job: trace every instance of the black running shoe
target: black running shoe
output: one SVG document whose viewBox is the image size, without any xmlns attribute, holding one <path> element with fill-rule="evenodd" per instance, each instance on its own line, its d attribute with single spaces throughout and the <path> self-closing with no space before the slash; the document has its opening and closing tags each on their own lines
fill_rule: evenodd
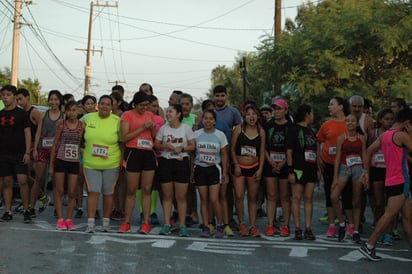
<svg viewBox="0 0 412 274">
<path fill-rule="evenodd" d="M 83 214 L 83 210 L 79 208 L 76 210 L 75 218 L 79 219 L 82 218 Z"/>
<path fill-rule="evenodd" d="M 152 225 L 159 225 L 160 223 L 160 222 L 156 213 L 152 213 L 150 216 L 150 221 Z"/>
<path fill-rule="evenodd" d="M 32 218 L 36 218 L 36 212 L 34 208 L 30 208 L 29 210 L 30 214 L 31 219 Z"/>
<path fill-rule="evenodd" d="M 303 238 L 302 234 L 302 230 L 298 228 L 295 230 L 295 235 L 294 240 L 302 240 Z M 306 234 L 306 231 L 305 232 Z"/>
<path fill-rule="evenodd" d="M 14 210 L 15 213 L 24 213 L 24 207 L 23 203 L 21 203 L 17 205 Z"/>
<path fill-rule="evenodd" d="M 356 232 L 356 233 L 353 234 L 352 241 L 354 243 L 359 244 L 361 243 L 360 234 Z"/>
<path fill-rule="evenodd" d="M 4 221 L 10 221 L 14 218 L 13 217 L 11 212 L 7 212 L 8 211 L 4 212 L 4 213 L 1 219 Z"/>
<path fill-rule="evenodd" d="M 359 249 L 360 253 L 361 253 L 370 260 L 375 262 L 377 261 L 381 261 L 382 259 L 382 257 L 376 255 L 376 252 L 375 248 L 369 249 L 366 242 L 364 242 Z"/>
<path fill-rule="evenodd" d="M 343 226 L 339 226 L 338 237 L 338 241 L 340 242 L 344 240 L 345 238 L 346 231 L 345 226 L 341 227 Z"/>
<path fill-rule="evenodd" d="M 32 221 L 31 214 L 30 210 L 25 210 L 23 214 L 24 218 L 24 223 L 30 223 Z"/>
<path fill-rule="evenodd" d="M 307 240 L 312 240 L 310 241 L 316 240 L 316 238 L 311 229 L 305 229 L 304 235 L 304 239 Z"/>
</svg>

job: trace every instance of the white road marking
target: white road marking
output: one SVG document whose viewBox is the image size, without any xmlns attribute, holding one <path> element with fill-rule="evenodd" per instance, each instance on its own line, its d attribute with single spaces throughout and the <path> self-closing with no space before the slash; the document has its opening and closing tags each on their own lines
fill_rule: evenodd
<svg viewBox="0 0 412 274">
<path fill-rule="evenodd" d="M 358 251 L 359 246 L 353 244 L 349 241 L 343 242 L 339 242 L 335 239 L 328 238 L 324 236 L 317 236 L 316 241 L 287 241 L 290 237 L 283 238 L 279 237 L 262 237 L 262 239 L 252 240 L 245 240 L 237 237 L 233 238 L 224 239 L 189 237 L 179 237 L 174 235 L 166 236 L 162 236 L 155 234 L 156 229 L 153 229 L 149 235 L 145 235 L 133 233 L 126 233 L 120 234 L 113 231 L 108 233 L 98 232 L 91 234 L 87 234 L 79 230 L 86 224 L 78 224 L 78 231 L 60 231 L 56 230 L 54 224 L 51 224 L 46 221 L 35 221 L 36 228 L 24 226 L 25 227 L 11 227 L 11 229 L 29 231 L 63 233 L 88 235 L 92 236 L 86 243 L 94 245 L 105 245 L 107 241 L 129 244 L 151 244 L 152 247 L 161 248 L 171 248 L 178 240 L 181 242 L 190 242 L 186 248 L 188 250 L 203 252 L 222 254 L 249 255 L 266 245 L 271 245 L 271 248 L 290 249 L 289 257 L 306 257 L 310 256 L 309 250 L 324 251 L 333 248 L 342 250 L 349 249 L 348 253 L 338 258 L 338 260 L 353 262 L 364 258 Z M 411 252 L 407 249 L 400 249 L 378 248 L 378 254 L 385 259 L 395 260 L 401 262 L 411 262 L 410 258 L 393 256 L 384 254 L 388 252 L 399 252 L 404 253 Z M 74 245 L 61 245 L 61 251 L 69 253 L 73 252 Z"/>
<path fill-rule="evenodd" d="M 259 247 L 261 247 L 260 245 L 256 245 L 250 244 L 251 245 L 243 244 L 235 244 L 219 243 L 215 243 L 195 241 L 186 248 L 186 249 L 194 251 L 198 251 L 205 252 L 222 254 L 241 255 L 249 255 Z"/>
<path fill-rule="evenodd" d="M 98 245 L 106 243 L 108 241 L 127 244 L 139 244 L 152 243 L 153 248 L 154 247 L 161 248 L 169 248 L 171 247 L 175 244 L 176 240 L 158 239 L 137 240 L 123 239 L 109 236 L 95 235 L 93 234 L 89 241 L 85 242 L 94 245 Z"/>
</svg>

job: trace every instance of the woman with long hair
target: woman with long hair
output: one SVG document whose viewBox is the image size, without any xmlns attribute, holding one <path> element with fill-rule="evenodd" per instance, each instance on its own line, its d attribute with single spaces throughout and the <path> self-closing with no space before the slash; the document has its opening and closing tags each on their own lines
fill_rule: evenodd
<svg viewBox="0 0 412 274">
<path fill-rule="evenodd" d="M 239 228 L 241 236 L 245 236 L 250 235 L 254 237 L 259 237 L 260 233 L 256 223 L 257 211 L 257 200 L 259 185 L 262 175 L 263 166 L 265 158 L 265 132 L 261 125 L 259 110 L 252 104 L 248 104 L 244 106 L 243 117 L 243 123 L 235 128 L 233 132 L 232 139 L 231 155 L 233 161 L 231 169 L 235 194 L 235 203 L 239 221 Z M 245 223 L 244 214 L 244 201 L 246 184 L 247 186 L 247 197 L 249 221 L 250 228 L 248 230 Z"/>
</svg>

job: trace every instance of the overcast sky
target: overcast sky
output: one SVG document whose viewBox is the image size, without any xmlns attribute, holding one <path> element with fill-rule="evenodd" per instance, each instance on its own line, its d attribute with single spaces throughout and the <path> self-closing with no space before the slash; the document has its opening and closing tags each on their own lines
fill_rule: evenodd
<svg viewBox="0 0 412 274">
<path fill-rule="evenodd" d="M 148 82 L 153 85 L 155 94 L 160 100 L 162 106 L 166 106 L 168 98 L 172 90 L 177 89 L 190 93 L 196 98 L 204 97 L 210 87 L 211 70 L 218 65 L 232 66 L 238 53 L 254 51 L 263 35 L 273 33 L 275 0 L 169 0 L 118 0 L 118 7 L 94 6 L 92 36 L 92 46 L 96 50 L 104 49 L 101 56 L 97 51 L 91 58 L 92 73 L 90 93 L 99 96 L 109 92 L 115 81 L 120 81 L 126 90 L 126 97 L 130 98 L 141 83 Z M 38 78 L 42 86 L 42 94 L 56 88 L 63 93 L 73 93 L 77 99 L 82 99 L 84 87 L 84 69 L 86 61 L 86 53 L 75 49 L 86 49 L 90 8 L 90 1 L 82 0 L 33 0 L 30 6 L 23 5 L 20 47 L 19 79 Z M 11 21 L 14 8 L 14 0 L 0 0 L 0 68 L 11 67 L 11 54 L 13 25 Z M 282 0 L 282 18 L 295 18 L 297 6 L 307 1 L 299 0 Z M 116 1 L 108 1 L 108 5 L 115 5 Z M 107 1 L 99 1 L 99 5 L 104 5 Z"/>
</svg>

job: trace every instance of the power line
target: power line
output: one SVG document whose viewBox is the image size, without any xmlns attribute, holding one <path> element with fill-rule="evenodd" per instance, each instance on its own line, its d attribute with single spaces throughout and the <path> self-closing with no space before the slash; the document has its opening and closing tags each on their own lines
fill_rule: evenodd
<svg viewBox="0 0 412 274">
<path fill-rule="evenodd" d="M 51 71 L 53 75 L 55 75 L 58 80 L 59 80 L 65 85 L 69 88 L 71 88 L 56 72 L 56 71 L 52 69 L 39 53 L 36 49 L 30 42 L 22 32 L 22 35 L 26 42 L 34 52 L 35 52 L 37 56 L 49 70 L 50 71 Z"/>
<path fill-rule="evenodd" d="M 28 5 L 26 5 L 28 11 L 33 21 L 37 28 L 37 31 L 31 24 L 30 27 L 31 29 L 35 35 L 39 40 L 43 46 L 47 49 L 52 56 L 63 69 L 72 79 L 77 85 L 78 81 L 78 80 L 67 68 L 57 56 L 52 49 L 48 43 L 46 39 L 42 33 L 38 25 L 36 20 L 33 15 Z"/>
</svg>

